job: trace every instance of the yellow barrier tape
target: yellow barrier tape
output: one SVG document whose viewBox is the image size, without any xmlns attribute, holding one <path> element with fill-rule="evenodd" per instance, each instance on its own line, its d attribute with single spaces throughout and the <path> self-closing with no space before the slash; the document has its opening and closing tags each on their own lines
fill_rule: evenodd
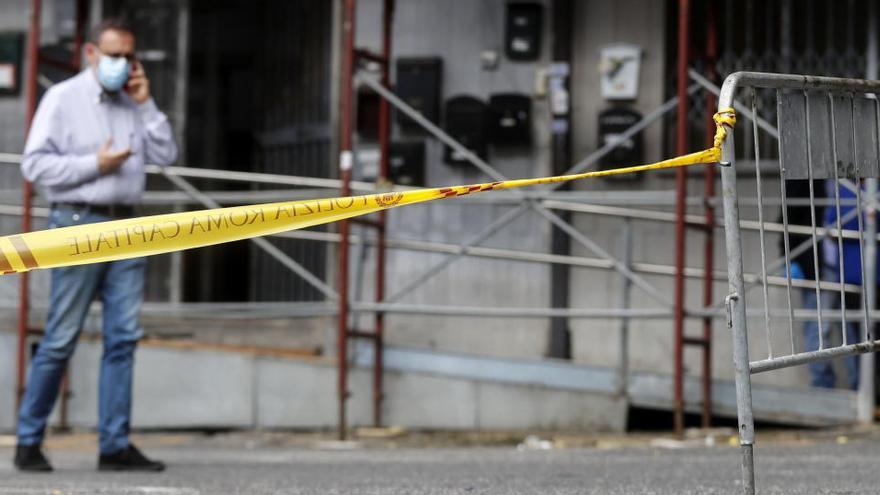
<svg viewBox="0 0 880 495">
<path fill-rule="evenodd" d="M 725 109 L 715 115 L 717 129 L 713 148 L 651 164 L 551 177 L 502 181 L 469 185 L 312 200 L 283 202 L 213 209 L 151 216 L 74 226 L 0 237 L 0 274 L 23 272 L 38 268 L 50 268 L 103 262 L 158 254 L 218 244 L 320 225 L 400 206 L 488 191 L 655 170 L 718 162 L 721 156 L 720 145 L 726 135 L 726 128 L 735 125 L 735 115 L 733 109 Z"/>
</svg>

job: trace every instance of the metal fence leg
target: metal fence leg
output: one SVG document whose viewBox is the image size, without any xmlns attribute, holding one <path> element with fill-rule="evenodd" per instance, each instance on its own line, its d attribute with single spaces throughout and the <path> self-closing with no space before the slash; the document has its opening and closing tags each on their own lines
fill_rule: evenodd
<svg viewBox="0 0 880 495">
<path fill-rule="evenodd" d="M 742 307 L 742 301 L 737 293 L 733 293 L 727 296 L 728 326 L 732 332 L 735 375 L 735 383 L 737 403 L 738 427 L 742 457 L 742 470 L 743 492 L 750 495 L 755 493 L 754 462 L 753 452 L 754 438 L 754 426 L 752 406 L 747 334 L 745 326 L 740 324 L 736 315 Z"/>
<path fill-rule="evenodd" d="M 735 383 L 737 399 L 737 406 L 738 426 L 742 458 L 742 471 L 743 493 L 750 495 L 755 494 L 754 455 L 753 451 L 754 441 L 754 425 L 752 404 L 747 335 L 745 326 L 734 323 L 735 318 L 731 318 L 735 374 Z M 737 306 L 741 306 L 742 302 L 735 295 L 731 299 L 729 309 L 732 315 L 736 314 Z"/>
<path fill-rule="evenodd" d="M 743 492 L 748 495 L 754 495 L 755 491 L 753 444 L 741 444 L 742 458 L 742 471 L 744 488 Z"/>
<path fill-rule="evenodd" d="M 724 213 L 729 291 L 726 301 L 728 319 L 727 324 L 732 336 L 737 402 L 738 426 L 742 456 L 742 471 L 743 493 L 750 495 L 755 494 L 754 459 L 753 455 L 754 431 L 749 361 L 749 355 L 742 256 L 742 249 L 737 192 L 734 146 L 734 133 L 730 132 L 722 144 L 721 176 Z M 719 108 L 726 108 L 732 106 L 737 80 L 729 78 L 724 82 L 719 99 Z"/>
</svg>

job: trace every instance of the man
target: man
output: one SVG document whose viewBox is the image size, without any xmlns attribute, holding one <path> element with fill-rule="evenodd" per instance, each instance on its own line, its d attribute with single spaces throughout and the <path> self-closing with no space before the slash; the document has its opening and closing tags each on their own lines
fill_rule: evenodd
<svg viewBox="0 0 880 495">
<path fill-rule="evenodd" d="M 825 239 L 826 263 L 829 273 L 829 279 L 837 282 L 841 281 L 841 267 L 843 274 L 843 283 L 861 286 L 865 283 L 862 278 L 862 259 L 861 244 L 858 239 L 844 238 L 841 243 L 843 249 L 841 254 L 837 236 L 831 235 Z M 847 293 L 844 297 L 843 305 L 849 310 L 846 326 L 846 342 L 850 345 L 864 340 L 863 330 L 858 317 L 854 320 L 849 318 L 855 315 L 859 315 L 863 307 L 861 294 Z M 851 202 L 858 198 L 855 192 L 841 184 L 837 186 L 841 203 L 839 212 L 843 221 L 856 207 Z M 847 386 L 852 390 L 858 390 L 860 357 L 856 356 L 848 356 L 843 359 L 847 373 Z M 825 213 L 825 224 L 836 229 L 837 223 L 837 207 L 828 206 Z M 854 216 L 841 224 L 842 230 L 859 231 L 859 217 Z M 832 295 L 833 308 L 838 310 L 841 306 L 839 292 L 835 291 Z M 828 197 L 834 197 L 835 181 L 828 180 Z M 865 186 L 859 181 L 852 181 L 863 190 Z M 875 266 L 880 274 L 880 262 Z M 862 216 L 867 213 L 863 209 Z"/>
<path fill-rule="evenodd" d="M 144 163 L 170 164 L 176 159 L 177 150 L 167 118 L 157 108 L 150 95 L 150 86 L 141 64 L 135 59 L 135 39 L 130 25 L 119 19 L 107 19 L 95 27 L 85 48 L 89 67 L 78 75 L 49 89 L 40 103 L 27 139 L 22 167 L 24 178 L 37 184 L 50 203 L 49 228 L 62 227 L 132 217 L 144 190 Z M 49 311 L 44 336 L 31 364 L 28 382 L 19 411 L 15 465 L 23 471 L 52 471 L 51 466 L 40 450 L 48 417 L 57 399 L 60 381 L 76 343 L 92 300 L 100 298 L 103 308 L 103 349 L 99 381 L 99 470 L 121 470 L 162 471 L 165 464 L 147 459 L 129 440 L 133 357 L 136 345 L 143 333 L 138 317 L 143 295 L 145 259 L 52 269 Z"/>
<path fill-rule="evenodd" d="M 808 242 L 808 248 L 790 260 L 792 278 L 815 281 L 817 273 L 822 281 L 832 281 L 828 278 L 828 270 L 822 265 L 826 253 L 822 242 L 817 243 L 818 252 L 814 254 L 812 236 L 808 234 L 790 234 L 788 236 L 789 249 L 793 250 L 804 242 Z M 811 226 L 814 218 L 820 228 L 824 217 L 824 207 L 816 203 L 812 209 L 808 204 L 789 204 L 787 206 L 787 219 L 790 226 Z M 830 361 L 820 361 L 808 364 L 811 384 L 816 387 L 831 388 L 835 387 L 835 376 Z M 809 180 L 787 180 L 785 184 L 787 200 L 809 200 L 811 192 Z M 820 329 L 817 319 L 805 321 L 803 327 L 805 351 L 815 351 L 819 349 Z M 815 312 L 820 305 L 820 301 L 813 287 L 800 289 L 802 308 Z M 826 197 L 824 180 L 815 179 L 812 185 L 812 194 L 817 203 Z M 830 309 L 833 302 L 832 292 L 822 290 L 821 295 L 821 308 Z M 826 347 L 829 338 L 830 328 L 826 319 L 821 330 Z M 785 255 L 785 236 L 779 236 L 779 251 Z M 815 266 L 814 259 L 818 259 L 820 267 Z"/>
</svg>

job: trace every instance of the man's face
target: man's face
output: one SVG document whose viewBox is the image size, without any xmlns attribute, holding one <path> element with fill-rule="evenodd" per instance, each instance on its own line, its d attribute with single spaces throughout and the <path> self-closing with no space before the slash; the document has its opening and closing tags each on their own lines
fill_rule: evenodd
<svg viewBox="0 0 880 495">
<path fill-rule="evenodd" d="M 86 55 L 89 65 L 96 70 L 101 54 L 112 57 L 124 56 L 133 62 L 135 54 L 135 37 L 130 33 L 110 29 L 103 32 L 97 47 L 92 43 L 86 44 Z"/>
</svg>

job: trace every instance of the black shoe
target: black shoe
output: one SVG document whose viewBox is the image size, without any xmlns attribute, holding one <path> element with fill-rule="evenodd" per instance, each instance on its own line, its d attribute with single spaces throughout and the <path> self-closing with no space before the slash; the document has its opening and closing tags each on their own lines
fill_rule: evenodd
<svg viewBox="0 0 880 495">
<path fill-rule="evenodd" d="M 34 472 L 49 472 L 54 470 L 42 453 L 39 445 L 17 445 L 14 461 L 15 467 L 21 471 Z"/>
<path fill-rule="evenodd" d="M 98 471 L 147 471 L 157 472 L 165 470 L 165 464 L 158 461 L 152 461 L 142 454 L 134 445 L 130 444 L 126 449 L 112 454 L 101 454 L 99 458 L 98 467 Z"/>
</svg>

